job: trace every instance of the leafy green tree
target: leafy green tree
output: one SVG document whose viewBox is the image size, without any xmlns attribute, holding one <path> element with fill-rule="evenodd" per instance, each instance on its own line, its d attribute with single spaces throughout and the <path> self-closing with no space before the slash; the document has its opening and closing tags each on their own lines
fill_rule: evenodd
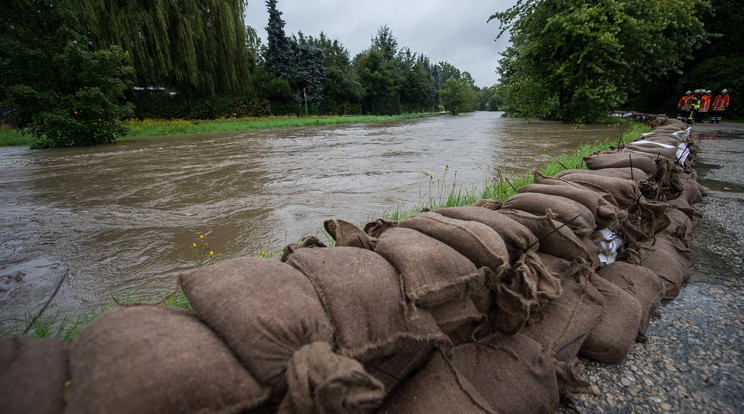
<svg viewBox="0 0 744 414">
<path fill-rule="evenodd" d="M 322 31 L 317 39 L 310 36 L 307 42 L 323 50 L 324 56 L 325 78 L 323 88 L 324 95 L 320 109 L 321 113 L 340 115 L 361 113 L 361 103 L 364 95 L 364 91 L 356 76 L 348 52 L 338 40 L 329 40 Z"/>
<path fill-rule="evenodd" d="M 386 115 L 400 114 L 400 86 L 402 82 L 402 74 L 400 62 L 398 58 L 397 41 L 393 36 L 388 26 L 382 26 L 372 41 L 370 49 L 357 55 L 354 62 L 354 67 L 365 93 L 363 104 L 363 112 L 368 113 Z"/>
<path fill-rule="evenodd" d="M 459 80 L 454 78 L 450 78 L 445 83 L 441 92 L 441 101 L 447 111 L 454 115 L 464 112 L 470 112 L 475 110 L 478 105 L 478 97 L 476 92 L 472 86 L 468 84 L 466 80 Z"/>
<path fill-rule="evenodd" d="M 119 120 L 133 115 L 131 106 L 125 102 L 123 94 L 130 86 L 135 71 L 129 64 L 129 55 L 121 48 L 115 45 L 96 50 L 91 47 L 89 41 L 79 32 L 80 26 L 74 15 L 62 4 L 47 0 L 8 0 L 0 8 L 0 73 L 0 102 L 13 108 L 14 114 L 36 138 L 36 147 L 56 147 L 76 145 L 93 145 L 112 141 L 124 132 Z"/>
<path fill-rule="evenodd" d="M 500 21 L 502 32 L 509 30 L 512 44 L 504 54 L 499 71 L 507 96 L 507 109 L 513 115 L 549 117 L 569 121 L 592 120 L 623 104 L 631 93 L 636 93 L 644 82 L 679 71 L 684 61 L 705 39 L 705 32 L 697 15 L 706 4 L 705 0 L 661 0 L 650 2 L 603 0 L 588 2 L 577 0 L 521 0 L 507 11 L 494 14 L 489 20 Z"/>
<path fill-rule="evenodd" d="M 79 17 L 94 46 L 100 49 L 112 44 L 119 45 L 132 56 L 137 78 L 136 83 L 141 86 L 162 86 L 174 89 L 180 93 L 201 96 L 206 96 L 218 93 L 231 93 L 246 92 L 250 85 L 250 60 L 246 40 L 244 17 L 246 0 L 64 0 Z"/>
</svg>

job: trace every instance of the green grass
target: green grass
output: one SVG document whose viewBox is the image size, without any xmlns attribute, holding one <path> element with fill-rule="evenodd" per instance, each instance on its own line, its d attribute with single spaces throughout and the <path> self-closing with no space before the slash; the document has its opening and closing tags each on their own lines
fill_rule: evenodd
<svg viewBox="0 0 744 414">
<path fill-rule="evenodd" d="M 290 116 L 210 120 L 159 120 L 149 119 L 139 120 L 133 119 L 127 120 L 122 123 L 127 129 L 127 134 L 117 139 L 119 141 L 125 141 L 133 138 L 155 136 L 168 136 L 188 134 L 215 133 L 302 127 L 376 122 L 413 119 L 436 116 L 440 114 L 405 114 L 394 116 L 310 116 L 306 117 Z M 24 134 L 19 130 L 12 129 L 5 127 L 0 127 L 0 146 L 31 146 L 34 142 L 34 137 L 29 134 Z"/>
<path fill-rule="evenodd" d="M 3 126 L 4 127 L 0 127 L 0 146 L 30 146 L 33 140 L 30 135 L 24 135 L 20 130 L 8 128 Z"/>
</svg>

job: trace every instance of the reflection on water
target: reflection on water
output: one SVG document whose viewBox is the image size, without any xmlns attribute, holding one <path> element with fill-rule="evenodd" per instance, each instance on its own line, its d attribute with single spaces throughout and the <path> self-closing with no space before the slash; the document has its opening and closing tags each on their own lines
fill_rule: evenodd
<svg viewBox="0 0 744 414">
<path fill-rule="evenodd" d="M 498 113 L 482 113 L 383 123 L 145 139 L 97 147 L 34 151 L 23 148 L 0 148 L 0 244 L 0 319 L 22 316 L 24 308 L 37 309 L 51 294 L 62 276 L 69 273 L 49 310 L 89 310 L 104 301 L 108 292 L 127 292 L 144 286 L 172 290 L 176 273 L 192 268 L 192 246 L 200 234 L 205 234 L 216 261 L 278 249 L 306 234 L 316 234 L 325 219 L 338 218 L 360 224 L 375 219 L 399 203 L 415 205 L 428 187 L 430 174 L 440 180 L 449 165 L 448 181 L 457 169 L 457 184 L 466 189 L 482 188 L 499 168 L 524 173 L 555 154 L 566 154 L 583 142 L 617 136 L 619 127 L 588 126 L 577 129 L 558 123 L 500 118 Z"/>
</svg>

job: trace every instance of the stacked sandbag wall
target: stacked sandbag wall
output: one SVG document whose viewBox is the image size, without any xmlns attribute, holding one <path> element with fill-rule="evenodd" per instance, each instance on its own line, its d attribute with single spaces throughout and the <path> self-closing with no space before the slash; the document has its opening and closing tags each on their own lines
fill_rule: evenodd
<svg viewBox="0 0 744 414">
<path fill-rule="evenodd" d="M 194 312 L 151 305 L 126 306 L 101 315 L 69 345 L 53 339 L 6 338 L 0 341 L 0 412 L 233 413 L 441 413 L 464 412 L 502 413 L 553 412 L 579 392 L 591 392 L 591 384 L 581 376 L 579 356 L 608 364 L 621 363 L 636 341 L 644 342 L 649 320 L 662 301 L 673 299 L 690 276 L 691 255 L 686 243 L 696 214 L 691 206 L 703 197 L 694 170 L 696 146 L 685 123 L 652 117 L 658 127 L 635 142 L 584 158 L 589 170 L 566 170 L 550 178 L 535 172 L 534 182 L 504 200 L 483 200 L 472 206 L 428 210 L 399 222 L 378 219 L 361 228 L 339 219 L 325 221 L 324 228 L 336 243 L 329 248 L 313 236 L 285 247 L 281 261 L 258 258 L 240 258 L 178 275 L 178 282 Z"/>
</svg>

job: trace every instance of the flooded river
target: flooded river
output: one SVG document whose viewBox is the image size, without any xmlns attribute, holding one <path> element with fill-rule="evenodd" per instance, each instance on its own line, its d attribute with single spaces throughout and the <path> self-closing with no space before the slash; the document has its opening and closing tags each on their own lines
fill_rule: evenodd
<svg viewBox="0 0 744 414">
<path fill-rule="evenodd" d="M 481 189 L 500 169 L 523 174 L 551 156 L 569 153 L 582 142 L 616 137 L 622 128 L 603 126 L 572 127 L 558 123 L 501 118 L 499 113 L 481 112 L 463 115 L 370 124 L 138 139 L 99 147 L 41 150 L 13 147 L 0 149 L 0 327 L 7 326 L 9 319 L 22 317 L 26 310 L 38 310 L 65 278 L 45 315 L 61 311 L 91 311 L 107 300 L 107 294 L 134 291 L 143 287 L 158 293 L 173 290 L 176 273 L 193 268 L 192 245 L 203 233 L 216 262 L 276 250 L 308 234 L 316 235 L 325 219 L 337 218 L 361 224 L 379 217 L 399 204 L 417 205 L 429 190 L 430 174 L 451 186 L 456 172 L 456 187 Z"/>
</svg>

